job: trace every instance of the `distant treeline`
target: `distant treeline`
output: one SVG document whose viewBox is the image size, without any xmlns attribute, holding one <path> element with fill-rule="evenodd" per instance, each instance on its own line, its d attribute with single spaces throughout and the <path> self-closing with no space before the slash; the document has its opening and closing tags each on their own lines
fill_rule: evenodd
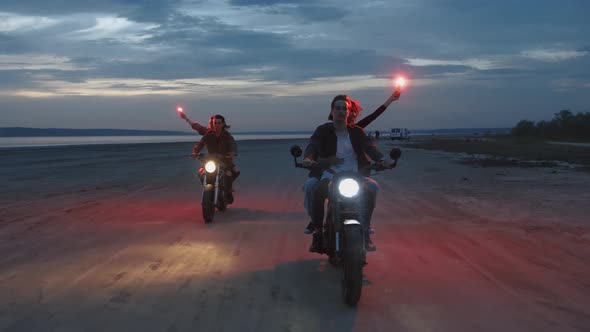
<svg viewBox="0 0 590 332">
<path fill-rule="evenodd" d="M 517 136 L 521 136 L 536 137 L 552 139 L 590 139 L 590 112 L 580 112 L 574 115 L 570 110 L 563 110 L 555 114 L 554 118 L 550 121 L 540 121 L 536 122 L 527 120 L 521 120 L 511 131 L 512 135 Z"/>
</svg>

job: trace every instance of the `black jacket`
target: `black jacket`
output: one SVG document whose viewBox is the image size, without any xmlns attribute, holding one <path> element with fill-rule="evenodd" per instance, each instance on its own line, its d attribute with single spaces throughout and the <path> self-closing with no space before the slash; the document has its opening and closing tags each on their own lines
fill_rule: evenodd
<svg viewBox="0 0 590 332">
<path fill-rule="evenodd" d="M 329 122 L 317 127 L 310 140 L 304 154 L 304 158 L 310 157 L 314 160 L 321 158 L 325 158 L 336 155 L 337 147 L 337 139 L 333 122 Z M 370 163 L 370 159 L 377 161 L 382 160 L 384 156 L 376 147 L 374 143 L 365 133 L 361 127 L 355 125 L 347 127 L 352 146 L 357 156 L 357 159 L 359 172 L 368 173 L 366 168 Z M 318 176 L 321 174 L 312 171 L 309 176 Z"/>
<path fill-rule="evenodd" d="M 196 144 L 193 150 L 194 153 L 198 153 L 205 147 L 209 154 L 219 154 L 223 156 L 231 155 L 233 156 L 236 152 L 236 144 L 234 139 L 232 135 L 227 131 L 223 130 L 219 137 L 216 137 L 214 131 L 211 130 L 206 132 L 201 141 Z M 227 163 L 230 159 L 225 158 Z"/>
</svg>

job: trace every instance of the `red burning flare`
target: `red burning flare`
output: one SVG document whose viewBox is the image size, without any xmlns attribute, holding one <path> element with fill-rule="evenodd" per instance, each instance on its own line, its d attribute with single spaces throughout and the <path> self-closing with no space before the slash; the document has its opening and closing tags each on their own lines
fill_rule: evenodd
<svg viewBox="0 0 590 332">
<path fill-rule="evenodd" d="M 406 79 L 403 77 L 398 77 L 395 81 L 395 86 L 396 90 L 401 90 L 406 84 Z"/>
</svg>

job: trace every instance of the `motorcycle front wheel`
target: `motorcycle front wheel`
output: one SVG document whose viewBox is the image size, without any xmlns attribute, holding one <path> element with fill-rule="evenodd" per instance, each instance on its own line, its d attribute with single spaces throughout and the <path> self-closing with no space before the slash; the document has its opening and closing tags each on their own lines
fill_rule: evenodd
<svg viewBox="0 0 590 332">
<path fill-rule="evenodd" d="M 212 185 L 207 185 L 207 188 L 203 191 L 202 206 L 202 213 L 203 219 L 205 223 L 212 223 L 215 211 L 214 200 L 214 190 Z"/>
<path fill-rule="evenodd" d="M 344 245 L 342 259 L 341 263 L 342 267 L 341 273 L 342 293 L 344 302 L 349 305 L 355 306 L 360 299 L 362 289 L 363 275 L 362 271 L 364 266 L 364 248 L 362 227 L 360 226 L 347 226 L 344 230 Z"/>
</svg>

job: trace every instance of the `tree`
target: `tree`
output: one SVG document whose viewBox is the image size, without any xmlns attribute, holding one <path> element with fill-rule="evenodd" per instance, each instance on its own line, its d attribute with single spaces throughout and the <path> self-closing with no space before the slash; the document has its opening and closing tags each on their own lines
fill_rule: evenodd
<svg viewBox="0 0 590 332">
<path fill-rule="evenodd" d="M 534 135 L 535 129 L 535 125 L 533 121 L 525 120 L 521 120 L 511 131 L 512 135 L 517 136 L 530 136 Z"/>
</svg>

